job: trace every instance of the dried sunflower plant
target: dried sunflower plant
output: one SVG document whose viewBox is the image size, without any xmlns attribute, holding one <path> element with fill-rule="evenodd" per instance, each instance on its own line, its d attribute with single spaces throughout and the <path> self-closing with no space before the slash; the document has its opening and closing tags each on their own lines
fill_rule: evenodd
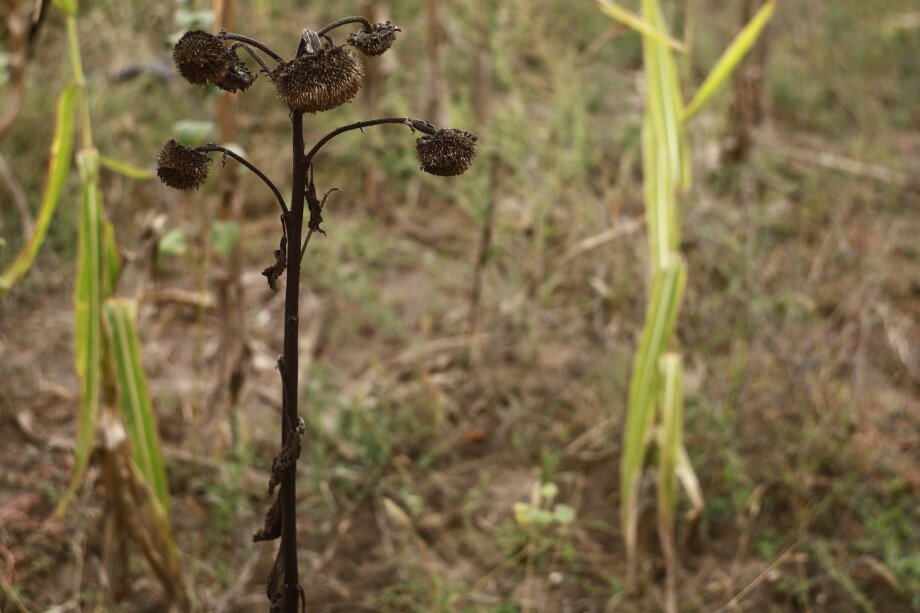
<svg viewBox="0 0 920 613">
<path fill-rule="evenodd" d="M 295 488 L 296 462 L 300 454 L 304 422 L 298 412 L 298 340 L 300 272 L 306 248 L 314 233 L 325 233 L 321 228 L 323 207 L 334 187 L 319 197 L 314 180 L 314 160 L 325 144 L 342 133 L 383 124 L 401 124 L 424 134 L 416 140 L 416 151 L 423 171 L 440 176 L 459 175 L 467 170 L 475 158 L 477 136 L 457 129 L 438 129 L 427 121 L 410 118 L 378 118 L 342 126 L 322 137 L 307 151 L 303 131 L 303 114 L 328 111 L 352 100 L 361 88 L 364 72 L 361 63 L 347 45 L 336 45 L 331 37 L 332 30 L 351 24 L 360 24 L 360 29 L 347 37 L 347 43 L 369 57 L 380 55 L 391 47 L 400 29 L 388 22 L 373 24 L 363 17 L 349 17 L 335 22 L 317 31 L 304 30 L 293 59 L 286 60 L 261 42 L 223 30 L 216 35 L 201 31 L 187 32 L 174 47 L 173 58 L 180 74 L 194 85 L 214 86 L 229 92 L 245 91 L 256 79 L 237 54 L 244 50 L 260 67 L 274 87 L 277 97 L 289 107 L 292 126 L 292 185 L 289 209 L 276 185 L 254 165 L 230 149 L 212 143 L 190 148 L 172 139 L 165 142 L 157 158 L 157 175 L 167 186 L 183 190 L 198 188 L 205 182 L 212 162 L 207 154 L 216 152 L 235 159 L 259 177 L 275 195 L 281 211 L 281 237 L 272 264 L 262 271 L 271 290 L 277 290 L 279 277 L 286 274 L 283 354 L 278 358 L 282 395 L 282 447 L 273 462 L 268 491 L 270 498 L 278 487 L 278 496 L 265 515 L 264 526 L 253 536 L 254 541 L 282 540 L 268 581 L 267 594 L 273 611 L 293 612 L 305 597 L 298 580 Z"/>
</svg>

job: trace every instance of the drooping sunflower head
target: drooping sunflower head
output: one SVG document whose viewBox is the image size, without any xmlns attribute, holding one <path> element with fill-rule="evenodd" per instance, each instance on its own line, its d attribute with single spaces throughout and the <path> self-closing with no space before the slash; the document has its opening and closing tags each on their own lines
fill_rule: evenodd
<svg viewBox="0 0 920 613">
<path fill-rule="evenodd" d="M 217 36 L 198 30 L 186 32 L 173 48 L 173 60 L 180 74 L 191 83 L 197 85 L 215 85 L 226 91 L 234 92 L 247 89 L 253 82 L 255 78 L 246 68 L 240 59 Z"/>
<path fill-rule="evenodd" d="M 175 139 L 170 139 L 162 147 L 157 157 L 157 175 L 163 183 L 172 188 L 184 190 L 197 189 L 206 181 L 209 172 L 210 158 L 203 153 L 192 148 L 181 145 Z"/>
<path fill-rule="evenodd" d="M 387 20 L 387 22 L 373 24 L 370 30 L 365 27 L 355 33 L 350 34 L 348 38 L 348 43 L 357 48 L 366 56 L 378 56 L 382 54 L 390 48 L 396 39 L 396 32 L 402 31 L 397 27 Z"/>
<path fill-rule="evenodd" d="M 314 53 L 304 53 L 289 62 L 282 63 L 269 75 L 275 86 L 277 96 L 294 111 L 312 113 L 330 110 L 352 100 L 361 88 L 364 74 L 363 68 L 351 51 L 343 47 L 335 47 L 327 49 L 321 49 Z"/>
<path fill-rule="evenodd" d="M 451 176 L 460 175 L 470 168 L 476 156 L 476 146 L 477 136 L 468 132 L 456 129 L 439 129 L 432 135 L 428 135 L 418 138 L 416 142 L 416 149 L 422 170 L 430 174 L 440 176 Z"/>
</svg>

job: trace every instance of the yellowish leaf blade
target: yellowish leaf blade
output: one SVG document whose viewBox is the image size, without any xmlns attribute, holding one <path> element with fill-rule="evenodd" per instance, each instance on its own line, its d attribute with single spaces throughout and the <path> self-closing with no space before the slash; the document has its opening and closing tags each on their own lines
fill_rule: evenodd
<svg viewBox="0 0 920 613">
<path fill-rule="evenodd" d="M 105 260 L 102 201 L 98 185 L 98 155 L 94 149 L 83 149 L 77 157 L 83 186 L 81 200 L 79 227 L 78 271 L 76 288 L 75 327 L 76 370 L 81 392 L 73 472 L 68 492 L 57 508 L 56 514 L 60 515 L 65 511 L 84 474 L 95 439 L 100 402 L 102 346 L 102 303 L 104 291 L 104 274 Z"/>
<path fill-rule="evenodd" d="M 107 156 L 100 155 L 100 161 L 103 166 L 113 171 L 133 179 L 145 180 L 152 179 L 155 175 L 152 171 L 136 167 Z"/>
<path fill-rule="evenodd" d="M 57 206 L 62 188 L 69 174 L 74 136 L 74 110 L 79 86 L 70 84 L 63 90 L 58 99 L 55 124 L 55 130 L 50 150 L 50 155 L 43 197 L 39 209 L 39 215 L 33 234 L 13 261 L 0 277 L 0 298 L 27 272 L 43 242 Z"/>
<path fill-rule="evenodd" d="M 704 81 L 691 101 L 683 111 L 682 120 L 685 121 L 694 115 L 702 106 L 729 77 L 755 43 L 775 11 L 775 0 L 771 0 L 760 8 L 754 16 L 736 37 L 723 54 Z"/>
<path fill-rule="evenodd" d="M 132 457 L 145 481 L 150 485 L 160 506 L 157 514 L 169 515 L 169 504 L 168 487 L 155 416 L 152 407 L 145 373 L 140 359 L 140 345 L 135 325 L 136 301 L 128 299 L 112 298 L 105 303 L 105 311 L 110 351 L 109 355 L 113 362 L 117 385 L 119 405 L 122 411 L 131 445 Z"/>
<path fill-rule="evenodd" d="M 645 20 L 639 15 L 621 7 L 615 3 L 609 0 L 594 0 L 600 10 L 612 18 L 644 35 L 652 38 L 659 42 L 668 46 L 681 53 L 686 53 L 687 49 L 684 43 L 675 39 L 665 32 L 661 31 Z"/>
</svg>

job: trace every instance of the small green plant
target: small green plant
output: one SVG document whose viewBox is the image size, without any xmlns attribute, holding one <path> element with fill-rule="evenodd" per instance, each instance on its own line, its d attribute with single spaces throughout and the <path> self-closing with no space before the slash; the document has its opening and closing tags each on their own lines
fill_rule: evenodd
<svg viewBox="0 0 920 613">
<path fill-rule="evenodd" d="M 577 518 L 576 510 L 568 504 L 555 502 L 560 490 L 554 482 L 535 482 L 531 491 L 529 502 L 518 502 L 513 505 L 513 518 L 502 522 L 497 533 L 497 543 L 507 560 L 506 564 L 524 562 L 525 592 L 532 596 L 524 601 L 524 611 L 529 611 L 529 604 L 537 585 L 535 575 L 538 569 L 544 572 L 554 572 L 558 565 L 570 570 L 576 568 L 577 555 L 570 539 L 571 529 Z"/>
<path fill-rule="evenodd" d="M 351 24 L 359 24 L 361 29 L 348 35 L 346 43 L 368 56 L 379 56 L 392 46 L 400 29 L 390 23 L 371 23 L 363 17 L 349 17 L 335 22 L 317 31 L 304 30 L 293 58 L 286 59 L 259 41 L 223 30 L 217 36 L 198 30 L 185 33 L 174 46 L 173 56 L 179 73 L 192 84 L 215 87 L 230 92 L 245 91 L 257 80 L 237 54 L 244 50 L 259 66 L 276 91 L 276 96 L 289 108 L 292 125 L 292 183 L 290 199 L 287 203 L 274 183 L 254 165 L 230 148 L 212 143 L 195 147 L 185 146 L 170 138 L 157 155 L 157 175 L 168 186 L 189 191 L 204 185 L 212 163 L 208 153 L 234 158 L 260 178 L 276 197 L 280 209 L 281 235 L 271 264 L 262 271 L 271 290 L 277 290 L 282 275 L 286 278 L 283 355 L 278 359 L 282 393 L 281 448 L 273 462 L 268 495 L 280 491 L 266 515 L 264 525 L 254 536 L 254 541 L 281 540 L 275 564 L 269 576 L 267 593 L 273 611 L 295 612 L 304 595 L 298 579 L 295 478 L 305 424 L 298 411 L 298 345 L 300 277 L 307 247 L 313 234 L 322 233 L 323 211 L 327 200 L 337 188 L 327 189 L 320 198 L 314 178 L 315 159 L 327 142 L 344 133 L 384 124 L 402 125 L 424 134 L 415 141 L 421 170 L 437 176 L 459 176 L 471 166 L 476 154 L 476 135 L 456 129 L 439 129 L 427 121 L 403 117 L 372 119 L 343 126 L 318 139 L 309 150 L 305 146 L 303 114 L 329 111 L 353 99 L 361 88 L 364 71 L 355 54 L 345 44 L 336 45 L 331 37 L 333 30 Z"/>
</svg>

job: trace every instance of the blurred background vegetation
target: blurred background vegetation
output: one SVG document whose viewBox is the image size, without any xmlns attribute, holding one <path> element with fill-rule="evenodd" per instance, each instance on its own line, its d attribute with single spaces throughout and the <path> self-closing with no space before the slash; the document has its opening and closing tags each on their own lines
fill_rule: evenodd
<svg viewBox="0 0 920 613">
<path fill-rule="evenodd" d="M 648 258 L 643 225 L 640 135 L 644 86 L 641 38 L 604 16 L 593 2 L 432 0 L 292 3 L 261 0 L 237 5 L 235 30 L 292 55 L 302 31 L 355 13 L 402 27 L 395 49 L 368 64 L 369 82 L 354 103 L 305 121 L 308 143 L 341 124 L 376 116 L 414 116 L 479 134 L 480 158 L 467 175 L 445 181 L 418 173 L 413 137 L 400 127 L 351 133 L 336 140 L 316 162 L 318 189 L 339 186 L 324 214 L 327 237 L 314 238 L 305 260 L 302 321 L 303 414 L 308 430 L 300 463 L 301 578 L 311 610 L 458 611 L 655 611 L 664 608 L 663 560 L 654 527 L 655 473 L 647 472 L 641 490 L 639 586 L 629 594 L 619 519 L 619 460 L 632 359 L 644 319 Z M 684 441 L 707 503 L 698 521 L 678 520 L 678 602 L 680 611 L 920 611 L 920 248 L 920 12 L 914 0 L 779 3 L 770 27 L 730 83 L 688 124 L 695 184 L 681 200 L 688 281 L 677 332 L 685 360 Z M 183 578 L 196 611 L 262 611 L 272 551 L 250 543 L 266 507 L 265 488 L 279 437 L 277 372 L 283 300 L 260 276 L 278 243 L 276 202 L 259 181 L 230 163 L 200 191 L 186 194 L 103 170 L 99 180 L 126 266 L 119 292 L 139 299 L 138 332 L 169 480 L 174 540 L 181 553 Z M 112 552 L 123 542 L 108 523 L 106 487 L 94 463 L 66 516 L 50 518 L 70 482 L 79 398 L 72 355 L 80 181 L 73 171 L 42 249 L 29 273 L 0 302 L 0 604 L 3 610 L 163 610 L 165 594 L 140 555 L 131 556 L 124 587 L 113 585 Z M 106 156 L 148 170 L 165 139 L 219 140 L 227 127 L 217 94 L 189 86 L 173 73 L 169 53 L 176 36 L 190 27 L 212 28 L 211 2 L 100 0 L 81 4 L 78 24 L 95 145 Z M 50 6 L 29 52 L 23 106 L 1 143 L 0 269 L 5 269 L 24 243 L 43 189 L 57 97 L 71 79 L 63 13 Z M 673 35 L 690 43 L 677 62 L 687 99 L 759 2 L 662 2 Z M 289 120 L 262 77 L 236 101 L 234 142 L 286 192 Z M 12 105 L 11 48 L 0 48 L 0 100 Z M 0 15 L 27 14 L 32 2 L 5 0 Z M 225 349 L 232 336 L 242 342 L 230 363 Z M 236 199 L 225 207 L 227 176 Z"/>
</svg>

